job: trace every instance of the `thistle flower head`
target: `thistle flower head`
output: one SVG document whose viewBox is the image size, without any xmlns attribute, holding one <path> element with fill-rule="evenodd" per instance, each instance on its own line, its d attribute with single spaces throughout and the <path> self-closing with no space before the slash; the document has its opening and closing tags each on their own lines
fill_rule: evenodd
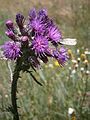
<svg viewBox="0 0 90 120">
<path fill-rule="evenodd" d="M 56 26 L 54 25 L 50 25 L 52 26 L 48 27 L 48 36 L 51 41 L 52 42 L 56 43 L 60 42 L 60 40 L 62 37 L 60 32 Z"/>
<path fill-rule="evenodd" d="M 34 31 L 39 33 L 43 32 L 45 28 L 43 27 L 45 27 L 43 23 L 42 25 L 42 21 L 38 19 L 34 19 L 36 20 L 32 20 L 30 23 L 30 26 Z"/>
<path fill-rule="evenodd" d="M 4 52 L 5 57 L 9 59 L 14 60 L 18 57 L 20 56 L 20 48 L 19 44 L 14 42 L 15 41 L 9 41 L 5 43 L 2 47 L 2 48 Z"/>
<path fill-rule="evenodd" d="M 32 9 L 29 14 L 30 18 L 29 26 L 33 29 L 35 30 L 35 32 L 43 33 L 42 32 L 44 33 L 46 29 L 47 17 L 47 11 L 44 9 L 38 11 L 38 12 L 34 9 Z"/>
<path fill-rule="evenodd" d="M 36 51 L 35 52 L 37 55 L 44 54 L 47 50 L 49 46 L 48 45 L 48 41 L 44 36 L 40 35 L 36 35 L 36 36 L 32 42 L 32 49 Z"/>
<path fill-rule="evenodd" d="M 19 57 L 19 56 L 22 57 L 23 63 L 25 63 L 25 70 L 30 67 L 30 66 L 30 64 L 34 67 L 36 67 L 41 64 L 40 63 L 39 61 L 40 59 L 45 63 L 49 62 L 48 61 L 48 57 L 51 57 L 56 59 L 59 63 L 59 64 L 64 65 L 68 57 L 67 56 L 67 51 L 66 49 L 62 47 L 59 50 L 59 44 L 60 40 L 62 37 L 61 33 L 58 28 L 54 23 L 52 19 L 50 19 L 48 15 L 46 10 L 44 9 L 42 9 L 38 11 L 34 8 L 30 11 L 29 15 L 29 19 L 25 22 L 25 19 L 23 15 L 19 13 L 19 14 L 16 15 L 16 21 L 17 25 L 15 28 L 13 22 L 10 20 L 9 19 L 6 23 L 7 28 L 8 28 L 6 32 L 5 32 L 7 36 L 11 39 L 13 40 L 5 43 L 5 45 L 3 45 L 4 54 L 6 58 L 11 59 L 11 60 L 14 59 L 14 60 Z M 20 46 L 18 46 L 17 42 L 19 42 Z M 30 60 L 31 62 L 31 63 L 27 61 Z M 21 56 L 20 55 L 20 53 L 22 53 Z M 26 67 L 27 66 L 29 66 L 29 67 Z M 26 65 L 27 64 L 29 65 Z"/>
<path fill-rule="evenodd" d="M 60 50 L 57 50 L 53 52 L 54 57 L 56 58 L 59 63 L 59 64 L 64 65 L 64 64 L 67 60 L 68 59 L 67 50 L 63 47 L 61 47 Z"/>
</svg>

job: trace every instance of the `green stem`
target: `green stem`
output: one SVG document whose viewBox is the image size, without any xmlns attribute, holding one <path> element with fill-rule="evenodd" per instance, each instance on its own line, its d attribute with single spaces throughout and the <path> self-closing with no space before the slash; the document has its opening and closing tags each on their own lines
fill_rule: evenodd
<svg viewBox="0 0 90 120">
<path fill-rule="evenodd" d="M 88 80 L 88 76 L 86 76 L 85 87 L 84 91 L 83 96 L 80 107 L 80 113 L 82 118 L 83 116 L 82 117 L 83 114 L 82 113 L 83 105 L 85 101 L 87 90 Z"/>
</svg>

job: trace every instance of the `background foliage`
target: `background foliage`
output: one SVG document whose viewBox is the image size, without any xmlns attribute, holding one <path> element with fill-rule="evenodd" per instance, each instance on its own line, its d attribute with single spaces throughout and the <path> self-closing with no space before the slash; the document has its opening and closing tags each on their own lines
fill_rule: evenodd
<svg viewBox="0 0 90 120">
<path fill-rule="evenodd" d="M 56 61 L 52 61 L 51 59 L 47 65 L 42 64 L 41 69 L 39 69 L 36 74 L 35 72 L 34 75 L 36 76 L 37 80 L 40 80 L 43 85 L 43 87 L 38 86 L 33 80 L 30 76 L 29 74 L 25 74 L 21 73 L 22 79 L 19 80 L 18 85 L 18 105 L 20 106 L 19 111 L 21 115 L 21 120 L 67 120 L 71 119 L 72 116 L 74 116 L 73 120 L 77 118 L 77 120 L 89 120 L 90 116 L 90 108 L 89 110 L 90 104 L 90 88 L 89 84 L 90 76 L 90 72 L 89 74 L 90 68 L 89 64 L 90 56 L 90 52 L 86 56 L 84 53 L 90 50 L 88 50 L 90 46 L 90 25 L 90 1 L 88 0 L 52 0 L 45 0 L 39 1 L 41 0 L 34 1 L 30 0 L 24 1 L 26 0 L 13 0 L 15 1 L 9 0 L 0 0 L 0 44 L 3 44 L 7 39 L 7 38 L 4 33 L 5 29 L 5 23 L 6 19 L 10 19 L 14 20 L 15 18 L 16 13 L 21 12 L 25 15 L 27 16 L 29 11 L 32 7 L 36 7 L 37 9 L 42 8 L 46 8 L 48 11 L 48 13 L 56 22 L 61 30 L 64 38 L 68 37 L 77 39 L 77 45 L 73 47 L 69 47 L 70 49 L 69 54 L 71 55 L 71 59 L 72 59 L 76 60 L 76 63 L 71 60 L 70 60 L 64 68 L 60 67 Z M 5 61 L 0 60 L 0 120 L 11 120 L 12 116 L 6 109 L 11 102 L 10 99 L 10 86 L 11 84 L 10 79 L 10 75 L 9 70 L 7 66 L 7 62 Z M 68 113 L 68 109 L 72 107 L 75 111 L 75 115 L 69 115 Z M 81 67 L 85 69 L 82 71 Z M 80 61 L 78 61 L 78 58 L 80 58 Z M 85 55 L 83 57 L 82 54 L 83 54 Z M 13 65 L 14 67 L 14 62 Z"/>
</svg>

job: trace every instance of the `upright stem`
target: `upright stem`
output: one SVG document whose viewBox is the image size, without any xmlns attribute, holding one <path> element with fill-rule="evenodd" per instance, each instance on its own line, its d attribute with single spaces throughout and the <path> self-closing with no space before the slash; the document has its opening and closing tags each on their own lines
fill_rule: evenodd
<svg viewBox="0 0 90 120">
<path fill-rule="evenodd" d="M 18 108 L 17 103 L 17 98 L 16 94 L 17 90 L 17 84 L 20 72 L 21 68 L 20 70 L 21 66 L 21 62 L 19 58 L 16 63 L 15 69 L 13 75 L 13 79 L 11 87 L 11 98 L 12 106 L 13 120 L 19 120 Z"/>
<path fill-rule="evenodd" d="M 83 107 L 86 97 L 87 90 L 88 84 L 88 76 L 86 76 L 85 87 L 84 92 L 82 98 L 83 96 L 80 107 L 80 113 L 82 119 L 83 117 L 83 112 L 82 114 Z"/>
</svg>

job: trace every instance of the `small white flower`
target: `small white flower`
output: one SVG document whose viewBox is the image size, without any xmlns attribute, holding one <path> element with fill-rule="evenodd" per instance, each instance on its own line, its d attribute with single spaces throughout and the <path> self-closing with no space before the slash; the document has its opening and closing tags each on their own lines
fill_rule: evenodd
<svg viewBox="0 0 90 120">
<path fill-rule="evenodd" d="M 72 61 L 73 63 L 77 63 L 77 61 L 73 59 Z"/>
<path fill-rule="evenodd" d="M 78 50 L 77 48 L 77 54 L 81 53 L 80 52 L 79 48 Z"/>
<path fill-rule="evenodd" d="M 76 63 L 75 68 L 78 68 L 78 64 L 77 65 Z"/>
<path fill-rule="evenodd" d="M 88 71 L 87 69 L 86 74 L 89 75 L 90 73 L 89 69 Z"/>
<path fill-rule="evenodd" d="M 8 95 L 6 93 L 5 98 L 8 98 Z"/>
<path fill-rule="evenodd" d="M 72 108 L 69 108 L 68 110 L 68 114 L 70 115 L 74 114 L 72 113 L 76 111 Z"/>
<path fill-rule="evenodd" d="M 72 74 L 75 74 L 76 72 L 75 68 L 73 71 L 72 69 Z"/>
<path fill-rule="evenodd" d="M 71 67 L 69 67 L 69 70 L 71 70 Z"/>
<path fill-rule="evenodd" d="M 84 71 L 84 68 L 82 67 L 79 69 L 82 71 Z"/>
<path fill-rule="evenodd" d="M 82 59 L 78 58 L 76 59 L 79 61 Z"/>
</svg>

